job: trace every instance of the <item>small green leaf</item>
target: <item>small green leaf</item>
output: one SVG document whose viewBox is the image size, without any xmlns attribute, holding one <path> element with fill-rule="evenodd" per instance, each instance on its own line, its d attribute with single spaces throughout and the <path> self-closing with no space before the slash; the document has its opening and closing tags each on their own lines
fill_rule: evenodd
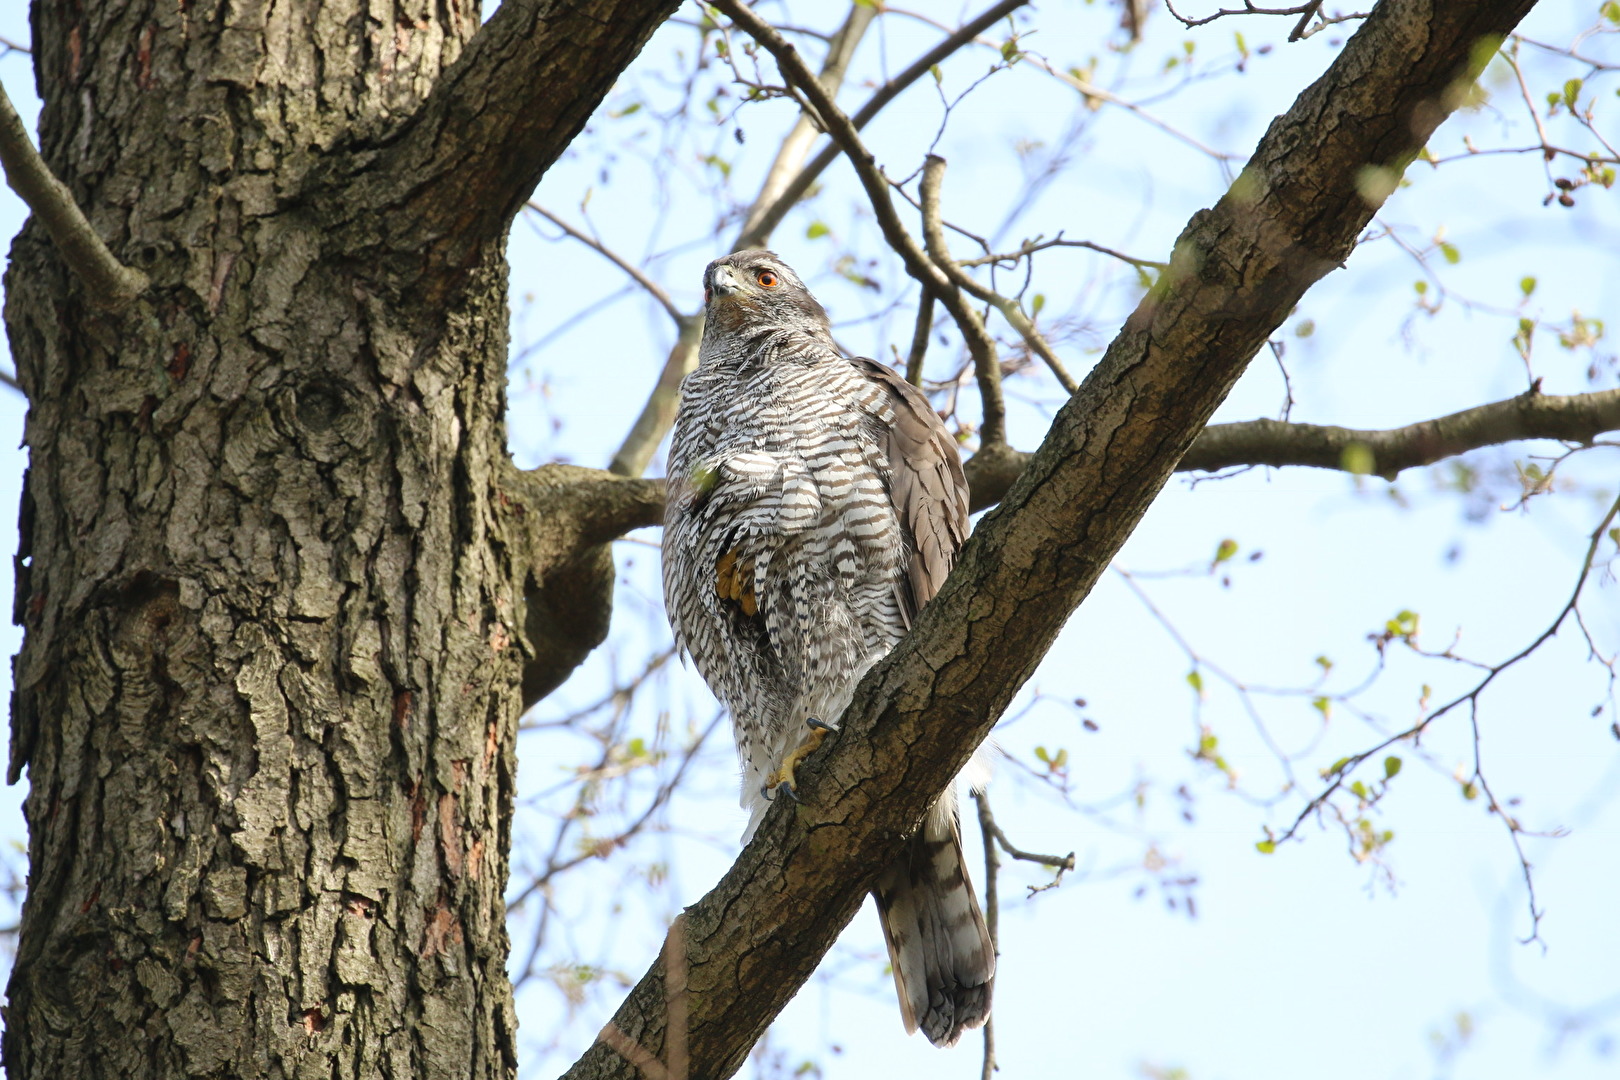
<svg viewBox="0 0 1620 1080">
<path fill-rule="evenodd" d="M 1574 109 L 1583 86 L 1583 80 L 1576 77 L 1565 82 L 1563 89 L 1563 101 L 1570 109 Z"/>
<path fill-rule="evenodd" d="M 1385 780 L 1390 780 L 1400 773 L 1403 763 L 1401 758 L 1397 756 L 1391 755 L 1385 758 L 1383 763 Z"/>
<path fill-rule="evenodd" d="M 1324 655 L 1320 655 L 1315 658 L 1314 662 L 1323 670 L 1324 674 L 1331 671 L 1334 665 L 1332 660 Z"/>
<path fill-rule="evenodd" d="M 1295 332 L 1296 336 L 1303 339 L 1308 338 L 1313 335 L 1315 328 L 1314 320 L 1309 319 L 1303 319 L 1295 327 Z"/>
<path fill-rule="evenodd" d="M 1268 855 L 1274 853 L 1276 849 L 1276 845 L 1274 841 L 1270 840 L 1262 840 L 1255 843 L 1256 849 L 1259 853 Z"/>
<path fill-rule="evenodd" d="M 1031 303 L 1031 312 L 1032 316 L 1037 316 L 1044 307 L 1046 302 L 1046 297 L 1041 293 L 1036 293 L 1033 297 Z"/>
<path fill-rule="evenodd" d="M 937 85 L 942 83 L 942 72 L 938 63 L 930 66 L 929 71 Z"/>
<path fill-rule="evenodd" d="M 1362 781 L 1356 780 L 1350 785 L 1350 789 L 1359 799 L 1366 800 L 1369 796 L 1369 792 Z"/>
<path fill-rule="evenodd" d="M 1462 793 L 1465 799 L 1472 801 L 1478 797 L 1479 793 L 1479 788 L 1471 781 L 1467 781 L 1462 784 Z"/>
<path fill-rule="evenodd" d="M 1350 757 L 1342 757 L 1335 762 L 1324 774 L 1325 778 L 1340 774 L 1350 763 Z"/>
<path fill-rule="evenodd" d="M 807 239 L 816 239 L 828 235 L 831 231 L 829 226 L 819 220 L 811 223 L 807 229 L 806 233 Z"/>
<path fill-rule="evenodd" d="M 1068 752 L 1066 748 L 1059 748 L 1056 754 L 1053 758 L 1051 764 L 1054 769 L 1060 769 L 1064 767 L 1068 760 Z"/>
<path fill-rule="evenodd" d="M 692 489 L 700 496 L 708 494 L 715 486 L 718 480 L 718 470 L 712 467 L 701 465 L 695 465 L 690 472 L 689 479 Z"/>
<path fill-rule="evenodd" d="M 1201 673 L 1195 668 L 1186 675 L 1186 681 L 1198 694 L 1202 695 L 1204 690 L 1204 686 Z"/>
<path fill-rule="evenodd" d="M 1620 26 L 1620 3 L 1615 0 L 1608 0 L 1600 8 L 1601 15 L 1612 23 Z"/>
<path fill-rule="evenodd" d="M 1524 276 L 1519 283 L 1519 286 L 1523 295 L 1527 298 L 1532 295 L 1537 286 L 1537 278 L 1533 276 Z"/>
<path fill-rule="evenodd" d="M 1459 263 L 1461 258 L 1459 250 L 1451 242 L 1442 241 L 1439 245 L 1439 249 L 1446 262 L 1453 265 Z"/>
<path fill-rule="evenodd" d="M 1050 764 L 1051 760 L 1049 753 L 1044 746 L 1038 745 L 1034 748 L 1034 756 L 1040 761 L 1044 763 Z"/>
<path fill-rule="evenodd" d="M 1372 450 L 1364 443 L 1353 441 L 1342 450 L 1340 463 L 1343 470 L 1356 475 L 1371 475 L 1374 471 L 1376 463 Z"/>
<path fill-rule="evenodd" d="M 1227 561 L 1234 557 L 1239 552 L 1239 544 L 1233 539 L 1227 538 L 1220 541 L 1213 562 L 1217 564 Z"/>
<path fill-rule="evenodd" d="M 1318 696 L 1312 699 L 1312 706 L 1326 719 L 1330 719 L 1331 715 L 1332 703 L 1330 699 L 1324 696 Z M 1338 771 L 1336 767 L 1334 771 Z"/>
</svg>

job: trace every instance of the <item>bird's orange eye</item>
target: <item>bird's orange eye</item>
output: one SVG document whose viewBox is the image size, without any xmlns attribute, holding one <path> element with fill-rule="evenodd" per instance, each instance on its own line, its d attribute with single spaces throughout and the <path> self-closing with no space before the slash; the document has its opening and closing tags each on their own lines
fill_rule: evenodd
<svg viewBox="0 0 1620 1080">
<path fill-rule="evenodd" d="M 771 288 L 775 287 L 779 282 L 778 276 L 772 270 L 762 270 L 758 272 L 756 280 L 762 287 Z"/>
</svg>

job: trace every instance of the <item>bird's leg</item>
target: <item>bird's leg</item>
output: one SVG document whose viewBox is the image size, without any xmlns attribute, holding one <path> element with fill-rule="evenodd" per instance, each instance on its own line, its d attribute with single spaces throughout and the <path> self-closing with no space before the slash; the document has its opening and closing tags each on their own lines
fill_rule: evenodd
<svg viewBox="0 0 1620 1080">
<path fill-rule="evenodd" d="M 818 718 L 811 717 L 806 722 L 811 731 L 800 744 L 786 755 L 782 763 L 766 780 L 761 790 L 767 799 L 772 798 L 775 792 L 784 791 L 797 802 L 795 773 L 797 766 L 818 749 L 828 734 L 836 729 Z"/>
</svg>

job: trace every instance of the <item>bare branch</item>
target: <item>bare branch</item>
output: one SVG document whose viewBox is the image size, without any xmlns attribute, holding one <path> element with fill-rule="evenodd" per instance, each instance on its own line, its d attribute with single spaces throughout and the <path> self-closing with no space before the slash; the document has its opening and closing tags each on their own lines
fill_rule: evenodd
<svg viewBox="0 0 1620 1080">
<path fill-rule="evenodd" d="M 599 239 L 578 229 L 532 200 L 526 202 L 526 208 L 546 219 L 569 236 L 596 251 L 624 272 L 647 292 L 662 306 L 679 328 L 686 318 L 675 305 L 663 287 L 651 279 L 638 267 L 603 244 Z"/>
<path fill-rule="evenodd" d="M 755 242 L 751 242 L 765 216 L 781 198 L 793 178 L 798 174 L 811 147 L 822 132 L 807 113 L 801 111 L 799 118 L 783 141 L 755 199 L 749 208 L 732 250 L 763 246 L 768 239 L 768 231 Z M 820 82 L 830 97 L 836 99 L 850 59 L 877 12 L 876 5 L 854 3 L 845 22 L 832 39 L 819 76 Z"/>
<path fill-rule="evenodd" d="M 913 336 L 905 367 L 905 378 L 914 385 L 921 386 L 923 364 L 932 328 L 935 301 L 932 293 L 926 288 L 922 288 L 920 293 Z"/>
<path fill-rule="evenodd" d="M 32 142 L 4 87 L 0 84 L 0 159 L 8 184 L 45 226 L 65 263 L 84 281 L 90 302 L 109 311 L 124 307 L 148 288 L 148 275 L 119 261 L 96 232 L 65 185 L 53 175 Z"/>
<path fill-rule="evenodd" d="M 940 593 L 922 609 L 911 632 L 861 682 L 834 735 L 799 773 L 802 804 L 778 799 L 737 861 L 710 893 L 687 909 L 691 1071 L 717 1080 L 735 1073 L 762 1032 L 808 977 L 862 903 L 876 873 L 896 857 L 938 793 L 965 764 L 1129 535 L 1209 417 L 1309 286 L 1347 258 L 1374 210 L 1356 186 L 1367 167 L 1401 170 L 1448 112 L 1447 89 L 1484 66 L 1474 42 L 1509 32 L 1532 4 L 1527 0 L 1385 0 L 1317 80 L 1270 127 L 1251 158 L 1238 192 L 1194 216 L 1177 243 L 1169 268 L 1056 419 L 1045 441 L 998 512 L 981 521 Z M 655 964 L 619 1007 L 612 1023 L 654 1053 L 667 1042 L 664 974 Z M 808 96 L 802 62 L 735 0 L 718 5 L 770 49 Z M 630 1066 L 598 1044 L 569 1069 L 570 1080 L 628 1077 Z M 863 178 L 876 207 L 893 209 L 871 159 L 862 152 Z M 859 151 L 847 118 L 811 99 L 846 147 Z"/>
<path fill-rule="evenodd" d="M 858 132 L 891 101 L 918 79 L 966 45 L 972 43 L 984 30 L 1027 4 L 1030 0 L 1002 0 L 975 18 L 965 23 L 903 71 L 874 92 L 872 96 L 851 118 L 854 129 Z M 820 152 L 783 190 L 772 205 L 759 214 L 757 222 L 738 237 L 733 250 L 767 246 L 771 235 L 789 210 L 801 199 L 815 181 L 844 149 L 835 140 Z"/>
<path fill-rule="evenodd" d="M 901 222 L 890 196 L 888 183 L 870 151 L 863 144 L 851 120 L 823 90 L 792 45 L 738 0 L 716 0 L 715 5 L 775 57 L 785 79 L 807 98 L 827 125 L 828 133 L 855 168 L 888 245 L 901 257 L 910 275 L 932 291 L 957 323 L 974 357 L 976 370 L 995 363 L 993 342 L 983 330 L 983 322 L 945 275 L 925 254 Z M 994 445 L 1004 442 L 1005 432 L 990 428 L 991 412 L 988 408 L 981 442 Z"/>
<path fill-rule="evenodd" d="M 1489 446 L 1530 439 L 1549 439 L 1584 444 L 1607 432 L 1620 430 L 1620 389 L 1573 395 L 1545 395 L 1534 389 L 1519 396 L 1394 429 L 1368 430 L 1261 419 L 1214 425 L 1204 429 L 1177 466 L 1177 471 L 1212 471 L 1243 466 L 1300 466 L 1373 474 L 1390 479 L 1402 471 Z M 974 510 L 992 505 L 1006 493 L 1031 455 L 1011 449 L 995 461 L 966 463 Z"/>
<path fill-rule="evenodd" d="M 1280 422 L 1267 419 L 1211 426 L 1198 438 L 1177 469 L 1213 471 L 1238 465 L 1293 465 L 1371 473 L 1390 479 L 1404 470 L 1491 445 L 1527 439 L 1554 439 L 1585 444 L 1604 432 L 1620 429 L 1620 389 L 1566 396 L 1544 395 L 1534 388 L 1523 395 L 1394 429 L 1362 430 L 1331 426 Z"/>
<path fill-rule="evenodd" d="M 983 442 L 997 444 L 1005 442 L 1005 405 L 1001 387 L 1001 373 L 994 342 L 975 310 L 971 324 L 960 326 L 965 336 L 972 335 L 967 342 L 973 359 L 982 405 L 981 438 Z M 926 159 L 919 192 L 925 245 L 929 258 L 952 282 L 950 289 L 961 303 L 956 287 L 972 280 L 956 266 L 950 254 L 941 222 L 940 192 L 945 164 L 944 158 L 931 154 Z"/>
<path fill-rule="evenodd" d="M 686 375 L 695 369 L 703 331 L 704 317 L 701 311 L 695 314 L 678 316 L 679 334 L 669 353 L 659 379 L 637 419 L 609 465 L 610 472 L 625 477 L 640 477 L 674 421 L 679 405 L 680 386 Z"/>
<path fill-rule="evenodd" d="M 1022 337 L 1028 347 L 1042 358 L 1067 393 L 1073 394 L 1079 386 L 1016 302 L 977 282 L 952 260 L 946 247 L 942 230 L 938 228 L 939 191 L 946 162 L 942 157 L 930 153 L 925 164 L 922 183 L 922 198 L 926 238 L 930 255 L 955 283 L 978 298 L 994 306 Z M 931 212 L 935 222 L 933 230 L 929 231 L 928 223 Z M 997 383 L 997 401 L 1001 397 Z"/>
</svg>

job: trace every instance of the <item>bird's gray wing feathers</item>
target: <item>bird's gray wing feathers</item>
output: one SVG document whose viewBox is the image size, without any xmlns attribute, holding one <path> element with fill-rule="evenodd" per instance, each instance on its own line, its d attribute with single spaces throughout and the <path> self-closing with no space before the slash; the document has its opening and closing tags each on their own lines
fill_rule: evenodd
<svg viewBox="0 0 1620 1080">
<path fill-rule="evenodd" d="M 956 554 L 968 536 L 968 487 L 954 440 L 922 392 L 889 368 L 873 360 L 859 358 L 851 361 L 869 378 L 886 388 L 895 417 L 887 432 L 890 497 L 906 535 L 908 547 L 905 584 L 899 595 L 908 630 L 922 606 L 938 592 L 955 563 Z"/>
<path fill-rule="evenodd" d="M 921 1028 L 930 1041 L 942 1047 L 955 1044 L 965 1029 L 980 1026 L 990 1014 L 996 956 L 981 911 L 965 872 L 954 790 L 947 790 L 930 810 L 898 860 L 883 870 L 873 889 L 907 1032 Z M 968 489 L 955 442 L 923 394 L 885 365 L 859 358 L 853 362 L 868 377 L 885 388 L 894 417 L 886 432 L 890 498 L 906 536 L 906 569 L 897 593 L 907 629 L 944 583 L 968 534 Z"/>
</svg>

